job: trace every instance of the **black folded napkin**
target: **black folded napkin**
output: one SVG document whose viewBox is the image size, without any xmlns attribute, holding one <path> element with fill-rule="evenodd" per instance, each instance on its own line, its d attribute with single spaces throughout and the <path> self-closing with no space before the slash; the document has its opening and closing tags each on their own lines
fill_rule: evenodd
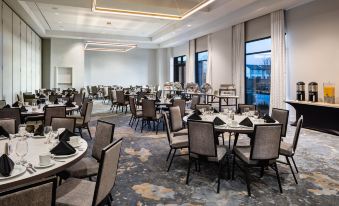
<svg viewBox="0 0 339 206">
<path fill-rule="evenodd" d="M 67 129 L 65 129 L 59 136 L 59 140 L 62 141 L 70 141 L 70 137 L 72 136 L 76 136 L 77 135 Z"/>
<path fill-rule="evenodd" d="M 197 115 L 202 115 L 201 111 L 197 109 L 195 109 L 193 113 Z"/>
<path fill-rule="evenodd" d="M 128 91 L 124 94 L 130 94 L 130 92 Z"/>
<path fill-rule="evenodd" d="M 19 102 L 17 100 L 16 102 L 12 104 L 12 107 L 19 107 Z"/>
<path fill-rule="evenodd" d="M 200 116 L 198 114 L 194 113 L 188 117 L 188 120 L 202 120 Z"/>
<path fill-rule="evenodd" d="M 1 126 L 0 127 L 0 136 L 2 136 L 9 137 L 9 133 Z"/>
<path fill-rule="evenodd" d="M 142 97 L 147 100 L 148 100 L 148 97 L 146 96 Z"/>
<path fill-rule="evenodd" d="M 69 102 L 66 102 L 65 106 L 68 107 L 75 107 L 75 106 L 72 102 L 68 101 Z"/>
<path fill-rule="evenodd" d="M 70 144 L 65 141 L 60 141 L 59 144 L 54 147 L 50 152 L 51 154 L 58 155 L 67 155 L 74 154 L 76 151 Z"/>
<path fill-rule="evenodd" d="M 66 96 L 67 97 L 71 97 L 71 93 L 67 93 Z"/>
<path fill-rule="evenodd" d="M 24 107 L 26 106 L 22 106 L 20 109 L 20 112 L 27 112 L 28 110 Z"/>
<path fill-rule="evenodd" d="M 26 131 L 26 132 L 30 133 L 34 133 L 34 127 L 35 129 L 34 125 L 26 125 L 25 129 Z"/>
<path fill-rule="evenodd" d="M 272 118 L 267 114 L 262 118 L 264 119 L 266 123 L 275 123 L 275 120 Z"/>
<path fill-rule="evenodd" d="M 162 101 L 158 98 L 156 98 L 156 102 L 160 102 Z"/>
<path fill-rule="evenodd" d="M 34 135 L 35 136 L 44 136 L 44 126 L 43 125 L 39 125 L 37 129 L 35 130 Z"/>
<path fill-rule="evenodd" d="M 170 101 L 173 105 L 174 99 L 174 98 L 173 97 Z"/>
<path fill-rule="evenodd" d="M 214 125 L 218 125 L 216 126 L 227 124 L 225 122 L 218 117 L 214 117 L 216 118 L 213 120 Z"/>
<path fill-rule="evenodd" d="M 4 108 L 10 108 L 10 105 L 8 104 L 3 107 Z"/>
<path fill-rule="evenodd" d="M 214 107 L 213 112 L 214 113 L 219 113 Z"/>
<path fill-rule="evenodd" d="M 240 125 L 249 127 L 253 127 L 253 124 L 251 120 L 247 117 L 238 124 Z"/>
<path fill-rule="evenodd" d="M 55 99 L 54 104 L 58 104 L 58 99 Z"/>
<path fill-rule="evenodd" d="M 45 98 L 47 97 L 43 94 L 41 94 L 40 93 L 39 98 Z"/>
<path fill-rule="evenodd" d="M 5 177 L 11 176 L 10 175 L 14 167 L 14 162 L 5 154 L 3 154 L 0 158 L 0 174 L 1 174 Z"/>
</svg>

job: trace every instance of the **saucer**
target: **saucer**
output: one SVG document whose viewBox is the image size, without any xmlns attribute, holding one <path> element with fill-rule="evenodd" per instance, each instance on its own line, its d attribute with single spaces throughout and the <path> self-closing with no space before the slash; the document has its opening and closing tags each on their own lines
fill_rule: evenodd
<svg viewBox="0 0 339 206">
<path fill-rule="evenodd" d="M 35 164 L 34 167 L 34 168 L 38 168 L 36 169 L 41 168 L 46 168 L 54 165 L 55 164 L 55 160 L 54 162 L 52 159 L 50 163 L 45 165 L 41 165 L 40 163 Z"/>
</svg>

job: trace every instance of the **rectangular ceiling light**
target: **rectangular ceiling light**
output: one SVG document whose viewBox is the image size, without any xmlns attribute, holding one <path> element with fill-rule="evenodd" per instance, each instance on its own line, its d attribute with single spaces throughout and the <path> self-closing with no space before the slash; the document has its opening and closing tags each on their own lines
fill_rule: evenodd
<svg viewBox="0 0 339 206">
<path fill-rule="evenodd" d="M 85 50 L 92 51 L 97 51 L 116 52 L 127 52 L 137 47 L 137 45 L 136 44 L 122 43 L 104 42 L 87 41 L 85 44 Z"/>
<path fill-rule="evenodd" d="M 156 18 L 174 20 L 182 20 L 193 14 L 198 11 L 215 1 L 216 0 L 202 0 L 196 4 L 189 8 L 184 9 L 177 7 L 176 10 L 184 10 L 184 12 L 176 14 L 168 12 L 153 12 L 145 10 L 146 11 L 142 11 L 142 9 L 137 10 L 120 7 L 116 7 L 112 6 L 113 7 L 103 6 L 99 6 L 97 3 L 98 0 L 92 0 L 92 11 L 95 12 L 110 13 L 126 15 L 137 16 Z M 174 0 L 176 5 L 178 0 Z M 165 0 L 168 1 L 170 0 Z"/>
</svg>

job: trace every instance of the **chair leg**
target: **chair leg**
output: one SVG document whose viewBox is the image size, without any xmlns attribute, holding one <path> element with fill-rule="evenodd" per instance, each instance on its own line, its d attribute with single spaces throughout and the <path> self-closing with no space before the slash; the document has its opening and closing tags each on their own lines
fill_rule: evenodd
<svg viewBox="0 0 339 206">
<path fill-rule="evenodd" d="M 299 173 L 298 170 L 298 169 L 294 160 L 293 155 L 291 158 L 297 173 Z"/>
<path fill-rule="evenodd" d="M 82 130 L 83 129 L 79 128 L 78 127 L 81 138 L 83 138 L 82 131 Z"/>
<path fill-rule="evenodd" d="M 222 164 L 220 161 L 218 164 L 218 182 L 217 189 L 217 193 L 219 193 L 220 189 L 220 181 L 222 169 Z"/>
<path fill-rule="evenodd" d="M 158 119 L 156 129 L 156 134 L 158 134 L 158 130 L 160 122 Z"/>
<path fill-rule="evenodd" d="M 139 119 L 138 117 L 137 123 L 135 128 L 135 132 L 136 131 L 139 121 Z"/>
<path fill-rule="evenodd" d="M 224 146 L 225 144 L 224 137 L 224 133 L 222 133 L 222 140 Z"/>
<path fill-rule="evenodd" d="M 296 184 L 298 184 L 297 180 L 295 175 L 291 164 L 288 157 L 286 156 L 285 155 L 286 159 L 286 160 L 289 166 L 291 171 Z"/>
<path fill-rule="evenodd" d="M 92 139 L 91 133 L 89 127 L 87 123 L 87 128 L 89 135 L 90 139 Z"/>
<path fill-rule="evenodd" d="M 264 166 L 262 166 L 260 172 L 260 178 L 262 178 L 264 174 Z"/>
<path fill-rule="evenodd" d="M 127 125 L 131 125 L 131 122 L 133 118 L 133 115 L 131 115 L 131 117 L 129 121 L 129 124 Z"/>
<path fill-rule="evenodd" d="M 251 196 L 250 185 L 249 170 L 249 169 L 247 166 L 244 171 L 245 171 L 245 177 L 247 186 L 248 196 Z"/>
<path fill-rule="evenodd" d="M 144 122 L 144 120 L 142 120 L 141 125 L 141 134 L 143 132 Z"/>
<path fill-rule="evenodd" d="M 175 155 L 176 154 L 176 150 L 178 149 L 174 149 L 174 152 L 169 165 L 167 171 L 168 173 L 169 171 L 171 166 Z"/>
<path fill-rule="evenodd" d="M 280 179 L 278 167 L 276 163 L 274 163 L 275 170 L 277 179 L 278 181 L 280 193 L 283 193 L 282 190 L 281 182 Z"/>
<path fill-rule="evenodd" d="M 189 156 L 188 170 L 187 171 L 186 183 L 188 186 L 189 180 L 189 176 L 191 163 L 191 159 Z"/>
<path fill-rule="evenodd" d="M 169 158 L 171 154 L 172 150 L 172 148 L 171 148 L 168 154 L 166 161 L 168 161 Z"/>
</svg>

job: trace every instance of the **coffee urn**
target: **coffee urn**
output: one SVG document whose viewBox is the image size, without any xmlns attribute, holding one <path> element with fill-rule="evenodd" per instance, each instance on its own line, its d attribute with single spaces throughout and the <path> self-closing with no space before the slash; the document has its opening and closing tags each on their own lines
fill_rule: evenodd
<svg viewBox="0 0 339 206">
<path fill-rule="evenodd" d="M 296 86 L 297 88 L 297 93 L 296 97 L 297 95 L 297 100 L 300 101 L 305 101 L 305 83 L 303 82 L 297 82 Z"/>
<path fill-rule="evenodd" d="M 309 96 L 308 100 L 312 102 L 318 102 L 318 84 L 315 82 L 310 82 L 308 85 L 308 96 Z"/>
</svg>

